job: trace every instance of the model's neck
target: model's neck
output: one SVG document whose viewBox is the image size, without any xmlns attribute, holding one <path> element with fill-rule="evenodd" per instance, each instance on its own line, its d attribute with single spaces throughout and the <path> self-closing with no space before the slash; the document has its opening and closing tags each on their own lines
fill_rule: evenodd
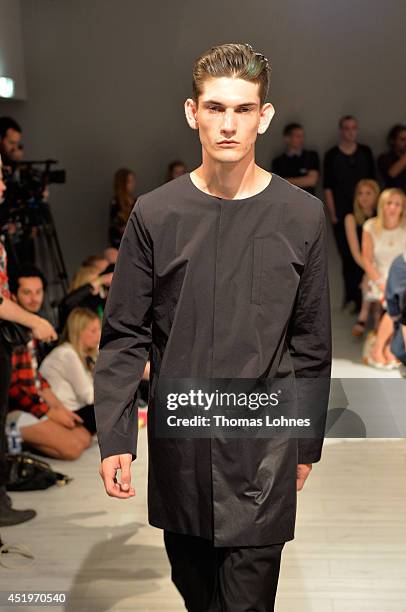
<svg viewBox="0 0 406 612">
<path fill-rule="evenodd" d="M 198 188 L 207 193 L 214 196 L 226 199 L 238 199 L 250 197 L 258 193 L 264 189 L 269 182 L 271 177 L 270 173 L 256 165 L 254 157 L 248 157 L 236 163 L 228 162 L 220 162 L 207 156 L 203 149 L 203 161 L 201 165 L 191 173 L 191 177 Z"/>
</svg>

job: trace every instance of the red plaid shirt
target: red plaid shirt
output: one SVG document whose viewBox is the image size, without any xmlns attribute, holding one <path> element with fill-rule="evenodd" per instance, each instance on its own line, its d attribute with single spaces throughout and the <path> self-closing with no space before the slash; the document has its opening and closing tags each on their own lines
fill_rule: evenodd
<svg viewBox="0 0 406 612">
<path fill-rule="evenodd" d="M 9 392 L 10 410 L 15 409 L 24 410 L 39 418 L 49 411 L 49 405 L 40 397 L 39 391 L 50 387 L 47 381 L 43 378 L 38 369 L 35 357 L 36 340 L 32 340 L 27 346 L 14 349 L 12 355 L 12 374 Z"/>
</svg>

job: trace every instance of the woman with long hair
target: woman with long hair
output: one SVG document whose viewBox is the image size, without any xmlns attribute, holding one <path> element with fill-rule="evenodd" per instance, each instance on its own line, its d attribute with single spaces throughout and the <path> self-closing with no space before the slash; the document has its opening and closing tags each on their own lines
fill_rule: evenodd
<svg viewBox="0 0 406 612">
<path fill-rule="evenodd" d="M 73 412 L 80 417 L 70 428 L 44 415 L 39 418 L 30 413 L 22 413 L 18 419 L 21 435 L 25 444 L 48 456 L 66 460 L 75 460 L 91 445 L 92 437 L 96 430 L 93 403 L 94 398 L 93 387 L 93 368 L 97 353 L 100 336 L 100 321 L 98 315 L 90 310 L 78 307 L 70 313 L 65 327 L 58 344 L 46 357 L 40 367 L 40 372 L 50 386 L 53 393 L 64 408 Z"/>
<path fill-rule="evenodd" d="M 370 355 L 366 355 L 365 360 L 368 364 L 380 368 L 390 368 L 398 366 L 398 362 L 390 349 L 389 343 L 393 330 L 393 323 L 390 317 L 386 312 L 385 291 L 386 283 L 390 267 L 395 258 L 406 250 L 406 198 L 404 192 L 396 187 L 383 190 L 378 201 L 377 216 L 366 221 L 363 226 L 362 243 L 362 253 L 365 269 L 368 279 L 367 299 L 380 305 L 382 316 L 379 322 L 375 340 Z"/>
<path fill-rule="evenodd" d="M 131 170 L 127 168 L 121 168 L 115 173 L 114 182 L 114 196 L 110 205 L 109 242 L 110 246 L 118 249 L 129 217 L 135 203 L 135 173 Z"/>
<path fill-rule="evenodd" d="M 362 227 L 366 220 L 375 216 L 380 189 L 378 184 L 375 180 L 369 179 L 362 179 L 357 183 L 355 191 L 354 200 L 353 212 L 346 215 L 344 219 L 344 223 L 347 241 L 353 258 L 356 265 L 356 272 L 354 280 L 356 287 L 362 293 L 361 305 L 356 324 L 352 327 L 352 336 L 359 337 L 363 335 L 369 314 L 370 304 L 365 298 L 367 281 L 364 268 L 364 264 L 361 250 L 362 234 Z"/>
</svg>

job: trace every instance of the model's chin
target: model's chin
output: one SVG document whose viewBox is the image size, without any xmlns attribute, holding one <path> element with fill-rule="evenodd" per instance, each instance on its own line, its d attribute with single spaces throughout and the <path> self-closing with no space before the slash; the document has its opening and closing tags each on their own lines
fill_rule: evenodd
<svg viewBox="0 0 406 612">
<path fill-rule="evenodd" d="M 211 152 L 211 157 L 217 161 L 228 163 L 236 163 L 241 161 L 245 157 L 246 153 L 245 151 L 237 150 L 229 148 L 231 149 L 216 150 Z"/>
</svg>

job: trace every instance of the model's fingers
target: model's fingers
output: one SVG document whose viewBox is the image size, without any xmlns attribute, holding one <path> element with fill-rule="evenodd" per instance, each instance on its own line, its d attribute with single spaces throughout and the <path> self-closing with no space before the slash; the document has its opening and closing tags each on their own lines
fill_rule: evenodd
<svg viewBox="0 0 406 612">
<path fill-rule="evenodd" d="M 129 492 L 131 487 L 131 467 L 130 469 L 131 463 L 127 460 L 122 460 L 121 463 L 121 490 L 127 492 Z"/>
</svg>

